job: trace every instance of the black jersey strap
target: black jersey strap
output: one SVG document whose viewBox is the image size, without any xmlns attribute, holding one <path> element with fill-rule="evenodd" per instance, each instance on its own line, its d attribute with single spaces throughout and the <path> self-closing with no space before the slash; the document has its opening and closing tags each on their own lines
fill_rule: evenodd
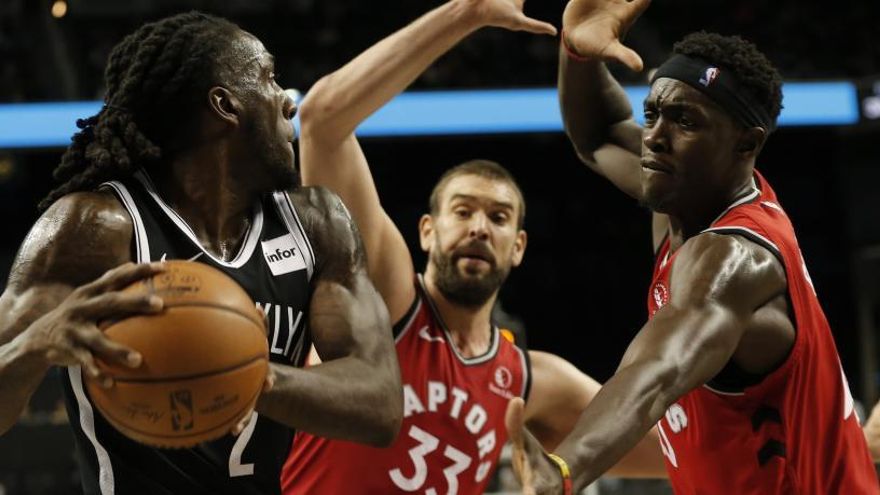
<svg viewBox="0 0 880 495">
<path fill-rule="evenodd" d="M 417 291 L 410 306 L 403 316 L 396 322 L 392 326 L 392 335 L 395 340 L 399 337 L 404 330 L 409 327 L 420 306 L 420 295 Z"/>
</svg>

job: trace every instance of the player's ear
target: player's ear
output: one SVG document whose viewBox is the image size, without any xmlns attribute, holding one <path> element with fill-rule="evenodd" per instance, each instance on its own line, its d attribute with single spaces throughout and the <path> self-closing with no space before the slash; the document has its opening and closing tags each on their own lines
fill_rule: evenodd
<svg viewBox="0 0 880 495">
<path fill-rule="evenodd" d="M 513 248 L 512 261 L 512 266 L 516 267 L 520 265 L 522 261 L 525 251 L 527 243 L 527 235 L 525 230 L 519 230 L 516 237 Z"/>
<path fill-rule="evenodd" d="M 429 214 L 425 214 L 420 218 L 419 225 L 419 232 L 420 246 L 423 252 L 428 252 L 428 251 L 434 240 L 434 236 L 433 217 Z"/>
<path fill-rule="evenodd" d="M 758 127 L 751 127 L 743 130 L 738 141 L 737 148 L 737 153 L 746 158 L 755 158 L 760 152 L 766 140 L 767 134 L 764 128 Z"/>
<path fill-rule="evenodd" d="M 242 107 L 241 103 L 235 95 L 226 88 L 219 86 L 214 86 L 208 92 L 208 103 L 211 114 L 218 119 L 224 122 L 237 126 L 239 122 L 239 117 Z"/>
</svg>

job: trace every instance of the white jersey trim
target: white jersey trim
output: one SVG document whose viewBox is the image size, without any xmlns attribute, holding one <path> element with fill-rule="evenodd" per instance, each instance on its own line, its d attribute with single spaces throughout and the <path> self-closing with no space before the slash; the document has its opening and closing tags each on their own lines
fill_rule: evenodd
<svg viewBox="0 0 880 495">
<path fill-rule="evenodd" d="M 316 263 L 315 255 L 310 242 L 300 221 L 297 213 L 286 191 L 278 191 L 273 193 L 273 197 L 278 212 L 294 239 L 305 259 L 308 279 L 311 280 L 313 275 Z"/>
<path fill-rule="evenodd" d="M 254 213 L 245 236 L 245 240 L 235 257 L 229 262 L 216 257 L 203 247 L 191 228 L 182 217 L 168 205 L 164 201 L 158 194 L 149 178 L 143 171 L 139 170 L 133 176 L 140 181 L 150 195 L 167 215 L 193 243 L 197 247 L 206 255 L 218 264 L 230 268 L 239 268 L 245 265 L 250 259 L 259 241 L 263 223 L 263 215 L 262 206 L 258 201 L 254 209 Z"/>
<path fill-rule="evenodd" d="M 521 393 L 518 395 L 525 400 L 530 378 L 530 371 L 527 360 L 525 354 L 527 351 L 519 347 L 514 343 L 513 347 L 516 351 L 520 357 L 523 376 L 522 384 L 522 388 Z"/>
<path fill-rule="evenodd" d="M 80 423 L 83 432 L 94 448 L 98 464 L 98 484 L 101 495 L 114 495 L 115 491 L 114 475 L 109 454 L 96 437 L 94 418 L 94 411 L 85 394 L 82 383 L 81 366 L 69 366 L 67 370 L 69 379 L 78 404 Z"/>
<path fill-rule="evenodd" d="M 752 186 L 753 190 L 746 195 L 735 201 L 724 210 L 710 225 L 711 225 L 717 222 L 727 214 L 731 210 L 736 207 L 749 202 L 753 200 L 759 196 L 760 192 L 757 188 L 753 177 L 752 182 Z"/>
<path fill-rule="evenodd" d="M 721 391 L 712 387 L 707 384 L 703 384 L 703 387 L 716 394 L 724 396 L 743 396 L 746 394 L 743 392 L 727 392 Z"/>
<path fill-rule="evenodd" d="M 720 220 L 729 212 L 736 207 L 749 202 L 760 196 L 761 193 L 756 184 L 753 177 L 751 183 L 753 190 L 744 196 L 736 200 L 723 211 L 710 225 L 712 225 Z M 663 259 L 660 264 L 660 268 L 664 268 L 669 260 L 671 249 L 667 249 Z M 712 227 L 703 231 L 704 232 L 708 232 L 712 230 Z M 666 238 L 669 239 L 669 232 L 667 228 Z"/>
<path fill-rule="evenodd" d="M 136 262 L 147 262 L 151 261 L 149 246 L 149 241 L 138 209 L 136 203 L 124 184 L 117 181 L 113 181 L 102 184 L 113 188 L 123 205 L 129 213 L 133 222 L 135 246 L 137 259 Z"/>
<path fill-rule="evenodd" d="M 456 358 L 464 365 L 475 365 L 490 361 L 496 357 L 499 347 L 499 341 L 500 339 L 498 327 L 492 324 L 490 338 L 491 340 L 489 348 L 484 354 L 470 358 L 462 356 L 455 345 L 450 332 L 432 299 L 430 297 L 425 286 L 422 274 L 418 274 L 418 280 L 421 292 L 420 297 L 424 297 L 432 311 L 443 332 L 444 336 Z"/>
</svg>

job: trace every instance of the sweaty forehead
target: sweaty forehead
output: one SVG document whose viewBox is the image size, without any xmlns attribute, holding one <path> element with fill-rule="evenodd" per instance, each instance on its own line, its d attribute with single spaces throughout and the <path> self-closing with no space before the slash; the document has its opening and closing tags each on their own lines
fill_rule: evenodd
<svg viewBox="0 0 880 495">
<path fill-rule="evenodd" d="M 230 43 L 230 49 L 228 55 L 228 60 L 231 65 L 237 67 L 238 70 L 251 70 L 260 68 L 270 64 L 273 60 L 272 56 L 267 50 L 261 41 L 251 34 L 245 31 L 238 31 L 233 37 Z"/>
</svg>

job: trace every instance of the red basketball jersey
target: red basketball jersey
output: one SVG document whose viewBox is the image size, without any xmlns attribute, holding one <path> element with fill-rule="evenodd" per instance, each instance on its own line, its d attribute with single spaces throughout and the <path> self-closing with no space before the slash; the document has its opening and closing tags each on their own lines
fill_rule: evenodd
<svg viewBox="0 0 880 495">
<path fill-rule="evenodd" d="M 790 311 L 796 325 L 796 338 L 789 355 L 780 367 L 754 385 L 738 390 L 719 390 L 710 382 L 691 391 L 677 400 L 658 423 L 661 443 L 672 485 L 677 495 L 735 494 L 740 495 L 855 495 L 880 493 L 877 479 L 829 327 L 818 300 L 801 254 L 792 225 L 770 186 L 759 173 L 755 172 L 757 189 L 732 205 L 704 232 L 739 235 L 763 246 L 777 256 L 786 270 Z M 675 259 L 667 240 L 659 250 L 648 300 L 650 317 L 670 300 L 670 275 Z"/>
<path fill-rule="evenodd" d="M 404 417 L 399 436 L 390 448 L 380 449 L 345 441 L 331 440 L 298 432 L 282 474 L 282 488 L 285 495 L 391 494 L 395 493 L 444 494 L 482 494 L 495 469 L 502 447 L 507 439 L 504 417 L 509 400 L 518 396 L 525 397 L 529 383 L 529 371 L 526 353 L 514 345 L 506 332 L 493 327 L 490 348 L 485 355 L 465 359 L 458 352 L 420 280 L 417 284 L 417 300 L 396 337 L 396 346 L 401 370 L 404 400 Z"/>
</svg>

